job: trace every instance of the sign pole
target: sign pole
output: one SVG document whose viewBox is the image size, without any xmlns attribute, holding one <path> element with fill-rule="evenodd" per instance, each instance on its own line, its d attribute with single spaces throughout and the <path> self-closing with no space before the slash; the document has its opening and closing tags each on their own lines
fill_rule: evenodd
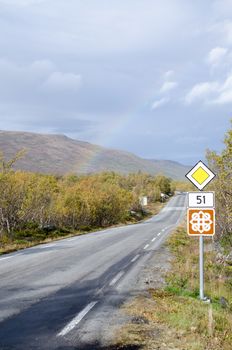
<svg viewBox="0 0 232 350">
<path fill-rule="evenodd" d="M 188 234 L 191 236 L 199 236 L 199 294 L 200 300 L 207 301 L 204 295 L 204 235 L 209 236 L 213 236 L 215 232 L 215 197 L 214 192 L 203 192 L 204 187 L 216 176 L 201 160 L 185 175 L 201 192 L 188 192 L 187 230 Z"/>
<path fill-rule="evenodd" d="M 200 300 L 204 300 L 204 237 L 202 234 L 199 238 L 199 266 L 200 288 Z"/>
<path fill-rule="evenodd" d="M 204 237 L 202 234 L 199 238 L 199 263 L 200 281 L 200 299 L 203 300 L 204 300 Z"/>
</svg>

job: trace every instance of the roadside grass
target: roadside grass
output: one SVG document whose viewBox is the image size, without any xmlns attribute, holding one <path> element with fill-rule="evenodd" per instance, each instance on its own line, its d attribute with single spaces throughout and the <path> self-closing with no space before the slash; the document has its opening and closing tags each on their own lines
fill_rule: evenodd
<svg viewBox="0 0 232 350">
<path fill-rule="evenodd" d="M 183 227 L 179 227 L 172 236 L 171 235 L 167 243 L 174 256 L 174 260 L 172 266 L 172 270 L 167 274 L 166 279 L 167 285 L 166 290 L 172 292 L 177 295 L 190 296 L 198 298 L 199 292 L 199 242 L 198 238 L 188 237 L 186 231 Z M 218 262 L 216 258 L 216 253 L 213 247 L 212 239 L 208 238 L 205 238 L 205 250 L 204 254 L 205 258 L 204 267 L 205 295 L 211 299 L 212 303 L 215 307 L 219 305 L 220 307 L 220 299 L 223 298 L 227 299 L 229 309 L 232 310 L 232 266 Z"/>
<path fill-rule="evenodd" d="M 14 232 L 13 236 L 11 237 L 3 234 L 0 238 L 0 255 L 9 253 L 41 244 L 45 244 L 51 242 L 67 238 L 81 235 L 100 230 L 104 230 L 108 228 L 116 227 L 127 224 L 133 224 L 145 220 L 154 215 L 158 214 L 161 209 L 163 208 L 166 203 L 155 202 L 148 205 L 146 212 L 140 214 L 135 217 L 130 215 L 125 221 L 109 227 L 80 227 L 80 229 L 75 231 L 66 229 L 55 229 L 50 231 L 37 228 L 30 224 L 23 230 Z"/>
<path fill-rule="evenodd" d="M 36 232 L 32 231 L 28 235 L 27 232 L 16 232 L 13 238 L 10 238 L 6 236 L 2 236 L 0 242 L 0 256 L 4 254 L 5 254 L 35 246 L 41 244 L 45 244 L 50 242 L 67 238 L 83 233 L 79 232 L 65 232 L 59 231 L 54 231 L 49 233 L 36 231 Z"/>
<path fill-rule="evenodd" d="M 166 275 L 166 285 L 161 289 L 149 289 L 149 295 L 142 295 L 134 299 L 128 304 L 124 305 L 124 310 L 130 317 L 131 321 L 119 332 L 117 340 L 125 344 L 129 343 L 140 344 L 143 349 L 154 349 L 209 350 L 232 350 L 232 271 L 231 266 L 224 264 L 219 264 L 216 259 L 216 253 L 213 249 L 212 240 L 206 240 L 205 249 L 205 295 L 213 301 L 208 304 L 199 300 L 199 282 L 198 261 L 199 251 L 197 238 L 188 237 L 184 227 L 179 227 L 170 237 L 167 244 L 173 255 L 171 269 Z M 134 323 L 134 319 L 142 321 Z"/>
</svg>

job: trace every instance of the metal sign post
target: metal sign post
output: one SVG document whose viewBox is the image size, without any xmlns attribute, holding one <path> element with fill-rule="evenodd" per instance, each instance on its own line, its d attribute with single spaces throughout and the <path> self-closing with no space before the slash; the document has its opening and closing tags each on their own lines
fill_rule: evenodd
<svg viewBox="0 0 232 350">
<path fill-rule="evenodd" d="M 187 231 L 190 236 L 199 236 L 199 279 L 200 285 L 199 292 L 199 296 L 201 300 L 207 300 L 204 294 L 204 236 L 213 236 L 215 232 L 215 198 L 214 192 L 203 192 L 203 188 L 216 176 L 203 162 L 199 161 L 185 176 L 202 192 L 189 192 L 188 195 L 188 202 L 187 225 Z"/>
<path fill-rule="evenodd" d="M 201 235 L 199 238 L 199 266 L 200 284 L 200 299 L 203 300 L 204 300 L 205 296 L 204 298 L 204 237 Z"/>
</svg>

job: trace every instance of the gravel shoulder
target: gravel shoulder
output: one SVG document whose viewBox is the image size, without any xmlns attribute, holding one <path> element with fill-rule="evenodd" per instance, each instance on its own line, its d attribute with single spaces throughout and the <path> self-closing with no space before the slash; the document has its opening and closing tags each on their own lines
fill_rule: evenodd
<svg viewBox="0 0 232 350">
<path fill-rule="evenodd" d="M 154 333 L 156 337 L 164 332 L 159 327 L 150 329 L 146 316 L 137 316 L 137 314 L 141 315 L 144 307 L 144 312 L 151 307 L 154 307 L 154 301 L 151 299 L 149 291 L 151 289 L 159 289 L 165 286 L 165 282 L 164 275 L 170 270 L 171 266 L 172 255 L 164 242 L 162 245 L 152 252 L 150 258 L 142 266 L 139 266 L 140 272 L 135 279 L 133 276 L 133 283 L 130 295 L 125 302 L 122 303 L 121 307 L 117 309 L 113 309 L 110 318 L 107 318 L 107 327 L 103 327 L 101 330 L 101 346 L 95 348 L 98 349 L 126 349 L 124 350 L 131 349 L 131 350 L 142 349 L 143 344 L 139 336 L 135 336 L 138 330 L 138 334 L 146 328 L 148 333 L 153 337 Z M 131 336 L 131 345 L 130 342 L 130 334 Z M 160 343 L 160 338 L 157 342 Z"/>
</svg>

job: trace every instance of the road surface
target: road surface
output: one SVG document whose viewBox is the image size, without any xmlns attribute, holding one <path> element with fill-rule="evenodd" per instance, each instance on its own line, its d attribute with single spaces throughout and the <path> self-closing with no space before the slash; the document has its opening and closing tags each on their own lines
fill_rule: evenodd
<svg viewBox="0 0 232 350">
<path fill-rule="evenodd" d="M 113 228 L 46 244 L 23 250 L 0 258 L 0 350 L 6 350 L 57 349 L 61 350 L 88 349 L 94 350 L 99 348 L 93 345 L 100 341 L 101 328 L 107 326 L 107 319 L 114 309 L 119 307 L 129 296 L 141 267 L 164 241 L 168 235 L 183 217 L 186 207 L 186 197 L 184 193 L 172 198 L 167 205 L 159 214 L 144 222 L 136 224 Z"/>
</svg>

